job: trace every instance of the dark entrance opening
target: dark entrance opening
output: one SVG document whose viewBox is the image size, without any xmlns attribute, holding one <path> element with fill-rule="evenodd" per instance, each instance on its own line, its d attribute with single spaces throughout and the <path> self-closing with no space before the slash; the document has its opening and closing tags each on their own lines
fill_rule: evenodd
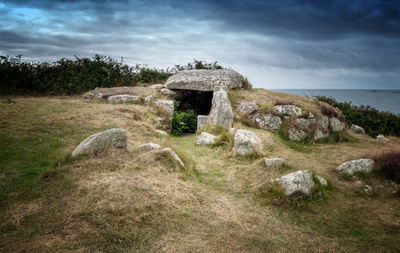
<svg viewBox="0 0 400 253">
<path fill-rule="evenodd" d="M 175 90 L 176 94 L 175 98 L 178 102 L 179 100 L 179 105 L 177 109 L 179 111 L 186 111 L 191 109 L 192 110 L 198 115 L 208 115 L 210 112 L 212 105 L 212 103 L 213 91 L 207 91 L 185 90 Z"/>
<path fill-rule="evenodd" d="M 172 134 L 178 136 L 182 135 L 186 133 L 195 133 L 197 129 L 197 115 L 207 115 L 211 112 L 212 103 L 213 91 L 206 91 L 184 90 L 173 90 L 176 92 L 174 98 L 178 101 L 176 108 L 172 121 Z"/>
</svg>

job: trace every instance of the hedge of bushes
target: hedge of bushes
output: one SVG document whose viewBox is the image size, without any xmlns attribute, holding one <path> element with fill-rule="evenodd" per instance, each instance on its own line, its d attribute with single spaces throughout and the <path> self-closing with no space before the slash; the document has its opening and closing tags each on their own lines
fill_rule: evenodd
<svg viewBox="0 0 400 253">
<path fill-rule="evenodd" d="M 175 72 L 179 70 L 196 69 L 223 69 L 217 62 L 211 63 L 197 60 L 182 66 L 176 64 L 174 68 L 165 70 L 137 65 L 133 67 L 123 63 L 123 58 L 120 62 L 107 56 L 96 55 L 92 58 L 82 58 L 76 57 L 72 59 L 63 58 L 54 62 L 31 63 L 22 61 L 22 55 L 13 57 L 5 56 L 0 56 L 0 94 L 7 95 L 32 95 L 36 94 L 47 95 L 62 95 L 79 94 L 98 87 L 129 86 L 133 86 L 139 83 L 163 83 Z"/>
<path fill-rule="evenodd" d="M 154 68 L 142 67 L 138 65 L 131 67 L 123 63 L 123 60 L 119 61 L 104 56 L 96 55 L 92 58 L 82 58 L 76 57 L 72 59 L 63 58 L 54 62 L 32 63 L 22 61 L 21 55 L 14 57 L 4 56 L 0 56 L 0 94 L 46 94 L 50 95 L 73 94 L 77 94 L 99 87 L 107 87 L 135 85 L 140 82 L 150 83 L 159 82 L 164 82 L 172 73 Z"/>
<path fill-rule="evenodd" d="M 354 124 L 358 125 L 364 128 L 367 134 L 375 137 L 380 134 L 391 135 L 396 136 L 400 136 L 400 115 L 389 112 L 383 112 L 376 109 L 370 106 L 363 106 L 365 105 L 358 106 L 352 105 L 351 102 L 337 102 L 333 97 L 318 96 L 318 100 L 326 102 L 335 107 L 338 107 L 343 113 L 347 122 L 349 125 Z"/>
<path fill-rule="evenodd" d="M 374 158 L 378 172 L 380 172 L 385 178 L 393 181 L 397 183 L 400 183 L 400 153 L 390 153 L 386 154 L 380 155 Z"/>
</svg>

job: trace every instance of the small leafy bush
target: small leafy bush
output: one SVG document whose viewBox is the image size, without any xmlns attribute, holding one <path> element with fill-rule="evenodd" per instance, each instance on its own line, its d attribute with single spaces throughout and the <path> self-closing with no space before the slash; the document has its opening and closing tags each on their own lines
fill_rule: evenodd
<svg viewBox="0 0 400 253">
<path fill-rule="evenodd" d="M 393 181 L 397 183 L 400 183 L 400 152 L 396 152 L 398 153 L 393 153 L 385 154 L 378 156 L 377 155 L 374 159 L 376 163 L 376 167 L 378 171 L 383 176 L 387 179 Z"/>
<path fill-rule="evenodd" d="M 319 96 L 318 99 L 340 109 L 343 113 L 349 125 L 354 124 L 358 125 L 364 128 L 367 134 L 375 137 L 380 134 L 400 136 L 400 115 L 388 112 L 383 112 L 376 109 L 370 106 L 363 106 L 365 105 L 358 106 L 352 105 L 351 102 L 337 102 L 334 98 L 322 96 Z M 322 106 L 321 108 L 323 111 L 324 109 Z"/>
<path fill-rule="evenodd" d="M 192 110 L 187 110 L 189 111 L 178 111 L 173 115 L 172 124 L 172 134 L 176 136 L 180 136 L 184 134 L 185 133 L 192 133 L 196 132 L 197 126 L 197 117 L 196 113 Z"/>
</svg>

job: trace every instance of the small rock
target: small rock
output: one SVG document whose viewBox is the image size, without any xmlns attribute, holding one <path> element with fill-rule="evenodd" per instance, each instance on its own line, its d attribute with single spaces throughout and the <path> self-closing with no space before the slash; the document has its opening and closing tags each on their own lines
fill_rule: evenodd
<svg viewBox="0 0 400 253">
<path fill-rule="evenodd" d="M 354 160 L 346 162 L 336 168 L 336 171 L 341 174 L 345 174 L 352 175 L 356 172 L 363 172 L 367 173 L 371 172 L 374 166 L 375 162 L 371 159 L 360 159 L 358 160 Z"/>
<path fill-rule="evenodd" d="M 292 127 L 288 130 L 289 138 L 292 141 L 302 141 L 307 138 L 308 133 L 302 130 L 296 128 L 296 127 Z"/>
<path fill-rule="evenodd" d="M 336 117 L 332 117 L 331 119 L 330 117 L 330 126 L 332 131 L 334 132 L 343 131 L 345 128 L 345 123 L 341 121 L 337 118 Z"/>
<path fill-rule="evenodd" d="M 328 183 L 326 179 L 321 176 L 317 175 L 315 175 L 315 177 L 321 185 L 326 186 L 328 185 Z"/>
<path fill-rule="evenodd" d="M 216 136 L 208 133 L 206 132 L 202 132 L 200 136 L 198 137 L 196 141 L 196 145 L 210 145 L 214 143 L 215 141 Z"/>
<path fill-rule="evenodd" d="M 236 134 L 237 129 L 235 128 L 231 128 L 228 130 L 228 134 L 232 136 L 234 136 L 235 132 Z"/>
<path fill-rule="evenodd" d="M 352 124 L 350 128 L 350 131 L 354 132 L 352 133 L 361 134 L 365 134 L 365 132 L 364 128 L 361 127 L 357 125 L 353 124 Z"/>
<path fill-rule="evenodd" d="M 310 119 L 314 119 L 315 118 L 313 113 L 309 112 L 308 117 Z"/>
<path fill-rule="evenodd" d="M 296 194 L 300 194 L 307 195 L 311 194 L 312 187 L 314 186 L 313 176 L 312 175 L 312 171 L 310 170 L 298 170 L 300 171 L 293 172 L 279 178 L 278 182 L 280 183 L 285 192 L 286 196 L 291 196 Z"/>
<path fill-rule="evenodd" d="M 166 88 L 162 88 L 160 91 L 163 95 L 168 96 L 174 96 L 176 93 L 175 92 L 171 90 Z"/>
<path fill-rule="evenodd" d="M 155 89 L 161 89 L 165 86 L 161 84 L 154 84 L 150 86 L 150 88 Z"/>
<path fill-rule="evenodd" d="M 303 112 L 301 108 L 297 106 L 293 105 L 278 105 L 274 106 L 274 109 L 277 114 L 284 116 L 301 116 Z"/>
<path fill-rule="evenodd" d="M 284 159 L 282 158 L 263 158 L 262 161 L 267 169 L 279 168 L 283 166 L 284 162 Z"/>
<path fill-rule="evenodd" d="M 168 136 L 168 133 L 162 130 L 155 130 L 156 133 L 162 136 Z"/>
<path fill-rule="evenodd" d="M 205 115 L 198 115 L 197 120 L 197 131 L 201 131 L 203 129 L 208 126 L 209 122 L 209 116 Z"/>
<path fill-rule="evenodd" d="M 383 135 L 381 134 L 377 136 L 376 139 L 376 140 L 381 141 L 388 141 L 390 140 Z"/>
<path fill-rule="evenodd" d="M 372 187 L 368 185 L 364 185 L 364 191 L 367 193 L 371 193 L 373 189 Z"/>
<path fill-rule="evenodd" d="M 254 112 L 258 110 L 259 108 L 256 103 L 252 102 L 247 102 L 249 103 L 244 103 L 238 104 L 236 108 L 237 112 L 241 113 L 242 114 L 249 115 Z"/>
<path fill-rule="evenodd" d="M 155 149 L 160 149 L 161 147 L 161 146 L 155 143 L 148 143 L 140 145 L 136 148 L 139 150 L 148 151 Z"/>
<path fill-rule="evenodd" d="M 145 105 L 146 104 L 150 104 L 152 100 L 153 96 L 151 95 L 147 96 L 146 96 L 144 100 Z"/>
<path fill-rule="evenodd" d="M 156 152 L 159 154 L 166 154 L 166 153 L 170 155 L 171 155 L 171 156 L 183 169 L 187 169 L 186 168 L 183 162 L 175 152 L 170 148 L 165 148 Z"/>
<path fill-rule="evenodd" d="M 103 149 L 108 148 L 113 146 L 119 148 L 125 148 L 127 139 L 126 134 L 124 129 L 118 128 L 113 128 L 90 136 L 80 143 L 77 147 L 72 154 L 72 158 L 82 154 L 90 154 Z"/>
<path fill-rule="evenodd" d="M 139 100 L 138 96 L 128 95 L 113 95 L 108 97 L 107 100 L 110 103 L 137 103 Z"/>
<path fill-rule="evenodd" d="M 234 138 L 234 144 L 233 151 L 237 154 L 243 156 L 248 154 L 257 153 L 263 153 L 263 145 L 261 139 L 253 132 L 248 130 L 240 129 L 236 131 Z"/>
</svg>

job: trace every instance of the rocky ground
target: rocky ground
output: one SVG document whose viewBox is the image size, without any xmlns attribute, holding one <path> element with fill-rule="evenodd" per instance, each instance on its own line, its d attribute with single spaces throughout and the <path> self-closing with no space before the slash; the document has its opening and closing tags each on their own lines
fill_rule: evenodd
<svg viewBox="0 0 400 253">
<path fill-rule="evenodd" d="M 400 200 L 395 193 L 398 186 L 371 173 L 344 177 L 335 170 L 341 164 L 354 159 L 369 158 L 381 153 L 400 150 L 400 138 L 389 137 L 389 141 L 379 141 L 362 134 L 347 133 L 352 137 L 350 142 L 325 144 L 306 144 L 283 140 L 278 133 L 247 125 L 238 119 L 234 121 L 234 128 L 253 131 L 262 143 L 264 153 L 252 156 L 241 156 L 232 151 L 233 144 L 227 140 L 219 145 L 195 145 L 200 134 L 183 137 L 164 136 L 155 131 L 162 128 L 162 117 L 166 117 L 165 112 L 150 104 L 118 104 L 84 100 L 80 97 L 38 98 L 11 98 L 16 103 L 9 103 L 4 98 L 0 104 L 0 139 L 2 146 L 0 153 L 1 212 L 0 221 L 0 252 L 7 252 L 272 252 L 322 252 L 350 251 L 393 252 L 400 251 Z M 287 198 L 269 181 L 299 170 L 308 170 L 327 179 L 329 188 L 318 188 L 307 198 Z M 126 149 L 117 147 L 72 159 L 71 155 L 80 142 L 90 135 L 112 128 L 123 128 L 126 134 Z M 305 98 L 261 90 L 243 91 L 231 91 L 230 98 L 234 106 L 243 102 L 254 102 L 262 106 L 268 101 L 283 100 L 300 106 L 317 115 L 314 104 Z M 152 151 L 149 146 L 137 148 L 146 142 L 160 145 L 155 150 L 171 148 L 184 164 L 184 168 L 174 161 L 171 153 Z M 283 158 L 284 166 L 268 165 L 264 158 Z M 209 129 L 216 137 L 219 133 Z"/>
</svg>

